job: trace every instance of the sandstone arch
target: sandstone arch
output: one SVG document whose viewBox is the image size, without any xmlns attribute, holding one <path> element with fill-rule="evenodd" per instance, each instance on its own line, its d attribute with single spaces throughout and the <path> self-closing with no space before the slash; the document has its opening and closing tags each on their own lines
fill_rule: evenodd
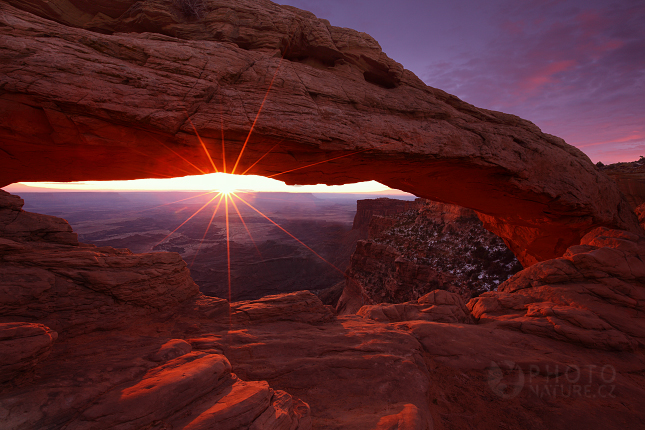
<svg viewBox="0 0 645 430">
<path fill-rule="evenodd" d="M 198 130 L 216 166 L 222 170 L 221 138 L 225 137 L 227 171 L 231 170 L 267 93 L 271 89 L 236 171 L 273 176 L 292 184 L 339 184 L 372 179 L 419 196 L 475 209 L 491 231 L 503 238 L 525 266 L 557 256 L 598 225 L 638 231 L 637 219 L 611 180 L 599 172 L 584 154 L 561 139 L 541 132 L 534 124 L 512 115 L 480 109 L 440 90 L 431 88 L 382 52 L 378 43 L 366 34 L 335 27 L 309 13 L 266 1 L 204 0 L 204 18 L 185 17 L 167 1 L 10 0 L 0 4 L 0 186 L 19 181 L 103 180 L 177 176 L 213 171 L 192 126 Z M 308 168 L 300 167 L 332 159 Z"/>
</svg>

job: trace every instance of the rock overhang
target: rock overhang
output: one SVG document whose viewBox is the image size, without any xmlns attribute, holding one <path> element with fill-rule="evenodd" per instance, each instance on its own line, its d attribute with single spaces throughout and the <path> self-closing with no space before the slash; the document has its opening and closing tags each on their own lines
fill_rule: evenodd
<svg viewBox="0 0 645 430">
<path fill-rule="evenodd" d="M 2 79 L 0 89 L 0 155 L 3 165 L 0 182 L 128 179 L 183 176 L 215 171 L 203 147 L 219 170 L 223 170 L 222 142 L 225 148 L 226 170 L 273 177 L 291 184 L 338 184 L 371 180 L 427 198 L 468 207 L 478 211 L 489 229 L 502 237 L 525 265 L 559 256 L 593 227 L 606 226 L 638 231 L 636 219 L 611 180 L 599 171 L 582 152 L 517 116 L 476 108 L 440 90 L 429 87 L 384 54 L 375 40 L 363 33 L 337 28 L 309 13 L 263 1 L 205 1 L 204 17 L 190 20 L 177 14 L 171 3 L 152 0 L 144 2 L 122 1 L 112 5 L 66 0 L 54 2 L 32 0 L 2 5 Z"/>
</svg>

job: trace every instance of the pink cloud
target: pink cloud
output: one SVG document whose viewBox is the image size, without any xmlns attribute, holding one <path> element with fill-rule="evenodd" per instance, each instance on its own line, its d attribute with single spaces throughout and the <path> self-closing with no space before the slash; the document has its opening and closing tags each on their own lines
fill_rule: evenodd
<svg viewBox="0 0 645 430">
<path fill-rule="evenodd" d="M 557 61 L 543 66 L 538 70 L 519 80 L 515 85 L 515 92 L 516 96 L 525 98 L 529 97 L 539 90 L 543 85 L 550 83 L 556 83 L 560 81 L 555 75 L 572 69 L 578 64 L 573 60 L 564 60 L 562 61 Z"/>
<path fill-rule="evenodd" d="M 511 8 L 503 20 L 499 19 L 499 31 L 487 48 L 465 54 L 466 60 L 432 68 L 427 80 L 429 84 L 443 89 L 481 107 L 513 113 L 532 121 L 544 131 L 564 138 L 568 142 L 583 149 L 591 158 L 605 162 L 612 160 L 625 161 L 645 154 L 645 36 L 645 4 L 613 3 L 602 0 L 593 0 L 583 3 L 564 0 L 560 2 L 531 2 L 529 6 Z"/>
</svg>

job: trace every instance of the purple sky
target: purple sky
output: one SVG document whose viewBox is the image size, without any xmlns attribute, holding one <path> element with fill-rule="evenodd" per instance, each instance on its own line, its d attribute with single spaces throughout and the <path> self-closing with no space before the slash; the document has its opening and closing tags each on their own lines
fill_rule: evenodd
<svg viewBox="0 0 645 430">
<path fill-rule="evenodd" d="M 559 136 L 583 150 L 595 162 L 632 161 L 645 154 L 645 0 L 455 0 L 433 1 L 411 0 L 278 0 L 279 4 L 288 4 L 310 11 L 334 25 L 363 31 L 374 37 L 388 55 L 413 72 L 429 85 L 449 92 L 476 106 L 512 113 L 532 121 L 545 132 Z"/>
</svg>

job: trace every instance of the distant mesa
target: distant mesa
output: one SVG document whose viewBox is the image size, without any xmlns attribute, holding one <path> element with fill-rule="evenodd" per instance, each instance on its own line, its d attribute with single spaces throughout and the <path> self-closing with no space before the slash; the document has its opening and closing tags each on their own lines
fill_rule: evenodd
<svg viewBox="0 0 645 430">
<path fill-rule="evenodd" d="M 616 181 L 620 190 L 624 195 L 627 201 L 633 209 L 645 203 L 645 158 L 641 157 L 640 159 L 633 162 L 625 162 L 599 166 L 600 170 Z"/>
</svg>

